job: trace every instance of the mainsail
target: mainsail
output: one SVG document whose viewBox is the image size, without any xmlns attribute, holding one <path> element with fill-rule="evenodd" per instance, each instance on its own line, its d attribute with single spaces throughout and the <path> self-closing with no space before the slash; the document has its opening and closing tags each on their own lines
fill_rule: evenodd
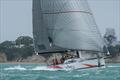
<svg viewBox="0 0 120 80">
<path fill-rule="evenodd" d="M 102 51 L 104 46 L 103 41 L 96 24 L 94 20 L 93 15 L 90 9 L 86 0 L 33 0 L 33 32 L 35 48 L 35 51 L 39 53 L 50 52 L 58 51 L 71 50 L 83 50 L 98 51 Z"/>
</svg>

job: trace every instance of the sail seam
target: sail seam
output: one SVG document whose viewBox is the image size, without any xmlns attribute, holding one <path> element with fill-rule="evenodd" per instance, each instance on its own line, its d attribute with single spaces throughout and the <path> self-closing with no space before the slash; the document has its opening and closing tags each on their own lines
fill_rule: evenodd
<svg viewBox="0 0 120 80">
<path fill-rule="evenodd" d="M 49 30 L 58 30 L 62 31 L 60 30 L 71 31 L 82 31 L 78 29 L 54 29 L 46 28 Z"/>
<path fill-rule="evenodd" d="M 76 12 L 81 13 L 86 13 L 92 15 L 92 13 L 85 11 L 79 11 L 75 10 L 77 11 L 65 11 L 53 12 L 43 12 L 43 14 L 55 14 L 68 13 L 78 13 Z"/>
</svg>

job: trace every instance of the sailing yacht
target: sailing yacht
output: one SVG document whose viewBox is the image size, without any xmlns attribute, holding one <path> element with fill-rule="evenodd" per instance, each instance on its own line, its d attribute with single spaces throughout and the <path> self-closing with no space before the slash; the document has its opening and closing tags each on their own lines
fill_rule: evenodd
<svg viewBox="0 0 120 80">
<path fill-rule="evenodd" d="M 94 19 L 92 12 L 89 7 L 87 1 L 88 0 L 33 0 L 33 24 L 33 29 L 34 45 L 34 49 L 36 53 L 40 54 L 44 54 L 59 53 L 63 54 L 71 52 L 72 52 L 77 55 L 74 57 L 69 58 L 65 59 L 64 60 L 62 63 L 56 63 L 48 66 L 48 68 L 55 69 L 83 69 L 96 67 L 100 67 L 105 66 L 105 62 L 103 56 L 102 57 L 104 43 L 97 26 Z M 93 57 L 92 55 L 97 55 Z"/>
</svg>

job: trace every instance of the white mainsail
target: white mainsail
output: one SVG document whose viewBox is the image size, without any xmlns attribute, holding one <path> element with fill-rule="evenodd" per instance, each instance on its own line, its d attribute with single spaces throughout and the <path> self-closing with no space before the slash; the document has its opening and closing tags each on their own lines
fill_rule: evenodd
<svg viewBox="0 0 120 80">
<path fill-rule="evenodd" d="M 85 50 L 98 51 L 102 51 L 103 47 L 104 46 L 103 41 L 96 24 L 94 20 L 93 15 L 90 9 L 89 8 L 86 0 L 33 0 L 33 32 L 35 47 L 35 51 L 39 53 L 50 52 L 65 50 Z M 52 47 L 51 45 L 52 43 Z"/>
</svg>

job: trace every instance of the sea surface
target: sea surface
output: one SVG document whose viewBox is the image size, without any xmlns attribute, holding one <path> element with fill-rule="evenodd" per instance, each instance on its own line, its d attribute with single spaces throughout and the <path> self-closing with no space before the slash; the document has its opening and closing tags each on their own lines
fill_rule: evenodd
<svg viewBox="0 0 120 80">
<path fill-rule="evenodd" d="M 71 70 L 73 71 L 65 70 L 52 70 L 51 68 L 51 70 L 47 68 L 44 64 L 0 64 L 0 80 L 120 80 L 120 64 L 107 64 L 105 68 L 101 68 L 80 70 Z"/>
</svg>

